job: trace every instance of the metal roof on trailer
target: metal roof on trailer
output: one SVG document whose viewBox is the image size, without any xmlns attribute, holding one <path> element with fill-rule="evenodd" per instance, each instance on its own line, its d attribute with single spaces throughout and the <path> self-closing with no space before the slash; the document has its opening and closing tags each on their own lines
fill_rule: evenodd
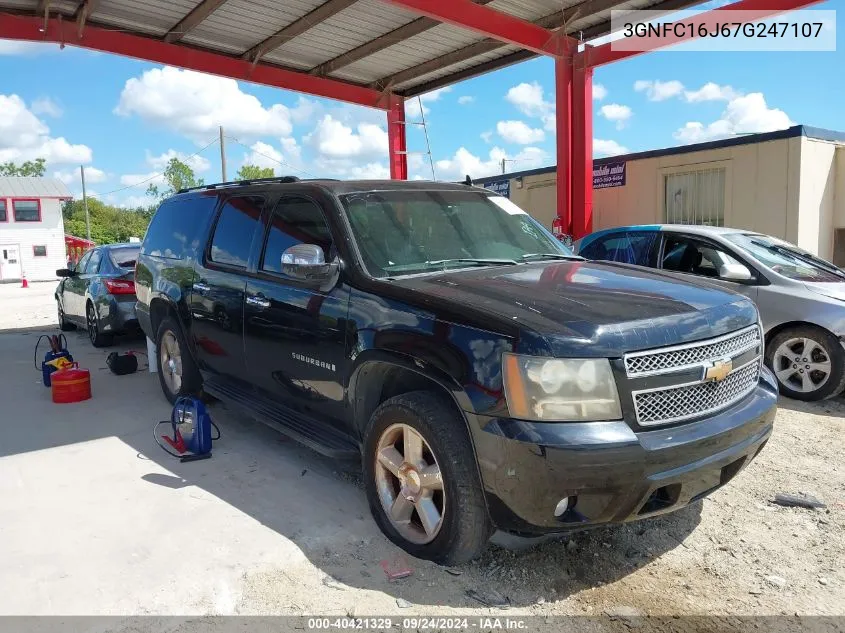
<svg viewBox="0 0 845 633">
<path fill-rule="evenodd" d="M 71 199 L 72 196 L 64 183 L 54 178 L 32 177 L 0 177 L 0 198 L 8 197 L 31 198 L 54 198 Z"/>
<path fill-rule="evenodd" d="M 160 0 L 0 0 L 0 19 L 3 13 L 41 18 L 61 16 L 68 28 L 67 44 L 73 44 L 77 29 L 82 34 L 88 25 L 161 40 L 186 49 L 205 51 L 347 83 L 412 96 L 536 56 L 533 52 L 493 40 L 471 30 L 439 22 L 381 0 Z M 614 9 L 658 9 L 668 11 L 695 5 L 701 0 L 472 0 L 491 9 L 535 23 L 550 30 L 562 29 L 571 36 L 588 40 L 610 32 L 610 12 Z"/>
</svg>

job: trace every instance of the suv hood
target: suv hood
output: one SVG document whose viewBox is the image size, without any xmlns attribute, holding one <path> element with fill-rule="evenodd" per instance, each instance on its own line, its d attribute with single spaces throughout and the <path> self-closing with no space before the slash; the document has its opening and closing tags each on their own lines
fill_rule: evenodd
<svg viewBox="0 0 845 633">
<path fill-rule="evenodd" d="M 698 285 L 673 276 L 623 264 L 588 261 L 552 261 L 502 267 L 463 270 L 440 274 L 397 279 L 393 283 L 432 298 L 487 314 L 513 326 L 514 322 L 542 336 L 555 356 L 617 357 L 627 352 L 687 342 L 721 335 L 755 323 L 757 319 L 757 310 L 749 299 L 711 285 Z"/>
</svg>

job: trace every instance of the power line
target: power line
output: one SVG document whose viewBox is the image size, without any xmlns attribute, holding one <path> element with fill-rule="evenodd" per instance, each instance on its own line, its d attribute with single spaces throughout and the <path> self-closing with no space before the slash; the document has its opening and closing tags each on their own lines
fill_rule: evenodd
<svg viewBox="0 0 845 633">
<path fill-rule="evenodd" d="M 155 174 L 136 183 L 124 186 L 120 188 L 100 194 L 91 197 L 100 197 L 100 198 L 132 188 L 134 188 L 163 176 L 164 172 Z M 196 152 L 180 160 L 185 162 L 197 156 L 219 141 L 219 138 L 214 138 L 212 141 Z"/>
<path fill-rule="evenodd" d="M 284 167 L 292 169 L 312 178 L 318 178 L 315 175 L 301 168 L 298 168 L 291 164 L 259 151 L 247 145 L 239 140 L 238 138 L 227 135 L 225 138 L 227 138 L 258 155 L 273 161 Z"/>
</svg>

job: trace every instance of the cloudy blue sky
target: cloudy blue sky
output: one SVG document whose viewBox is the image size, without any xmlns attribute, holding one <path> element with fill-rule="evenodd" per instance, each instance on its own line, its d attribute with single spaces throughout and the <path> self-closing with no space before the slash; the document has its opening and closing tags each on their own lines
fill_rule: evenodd
<svg viewBox="0 0 845 633">
<path fill-rule="evenodd" d="M 387 177 L 385 116 L 380 112 L 289 92 L 78 49 L 0 40 L 0 162 L 47 157 L 50 174 L 64 180 L 74 194 L 80 193 L 79 164 L 86 165 L 89 192 L 112 203 L 130 205 L 151 203 L 143 194 L 148 184 L 159 180 L 161 171 L 171 155 L 185 158 L 207 182 L 220 180 L 219 148 L 215 142 L 218 124 L 225 126 L 230 175 L 244 162 L 272 167 L 280 174 L 339 177 Z M 594 148 L 596 157 L 704 141 L 738 134 L 780 129 L 796 123 L 845 131 L 845 49 L 837 31 L 837 52 L 728 53 L 667 51 L 648 54 L 596 69 L 594 92 Z M 539 58 L 423 96 L 437 178 L 452 179 L 498 173 L 503 157 L 510 171 L 530 169 L 554 163 L 554 125 L 553 62 Z M 427 157 L 411 156 L 412 175 L 431 178 Z M 426 149 L 420 131 L 412 128 L 407 145 L 412 152 Z M 835 0 L 816 5 L 818 9 L 845 9 L 845 0 Z M 419 113 L 415 103 L 409 103 L 409 119 Z"/>
</svg>

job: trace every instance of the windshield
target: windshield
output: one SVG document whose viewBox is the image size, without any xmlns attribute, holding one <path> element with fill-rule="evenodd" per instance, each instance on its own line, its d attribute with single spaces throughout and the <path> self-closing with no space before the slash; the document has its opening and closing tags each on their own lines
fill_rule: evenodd
<svg viewBox="0 0 845 633">
<path fill-rule="evenodd" d="M 834 266 L 817 258 L 811 254 L 787 242 L 766 235 L 738 234 L 726 234 L 725 238 L 747 251 L 762 263 L 778 274 L 794 280 L 806 282 L 845 282 L 845 273 L 837 273 Z"/>
<path fill-rule="evenodd" d="M 454 268 L 511 264 L 546 259 L 578 258 L 543 227 L 506 198 L 473 191 L 409 191 L 405 190 L 358 193 L 340 196 L 367 270 L 375 277 L 387 277 Z"/>
<path fill-rule="evenodd" d="M 114 263 L 119 267 L 125 269 L 133 269 L 140 251 L 140 247 L 129 247 L 125 248 L 111 249 L 111 256 Z"/>
</svg>

